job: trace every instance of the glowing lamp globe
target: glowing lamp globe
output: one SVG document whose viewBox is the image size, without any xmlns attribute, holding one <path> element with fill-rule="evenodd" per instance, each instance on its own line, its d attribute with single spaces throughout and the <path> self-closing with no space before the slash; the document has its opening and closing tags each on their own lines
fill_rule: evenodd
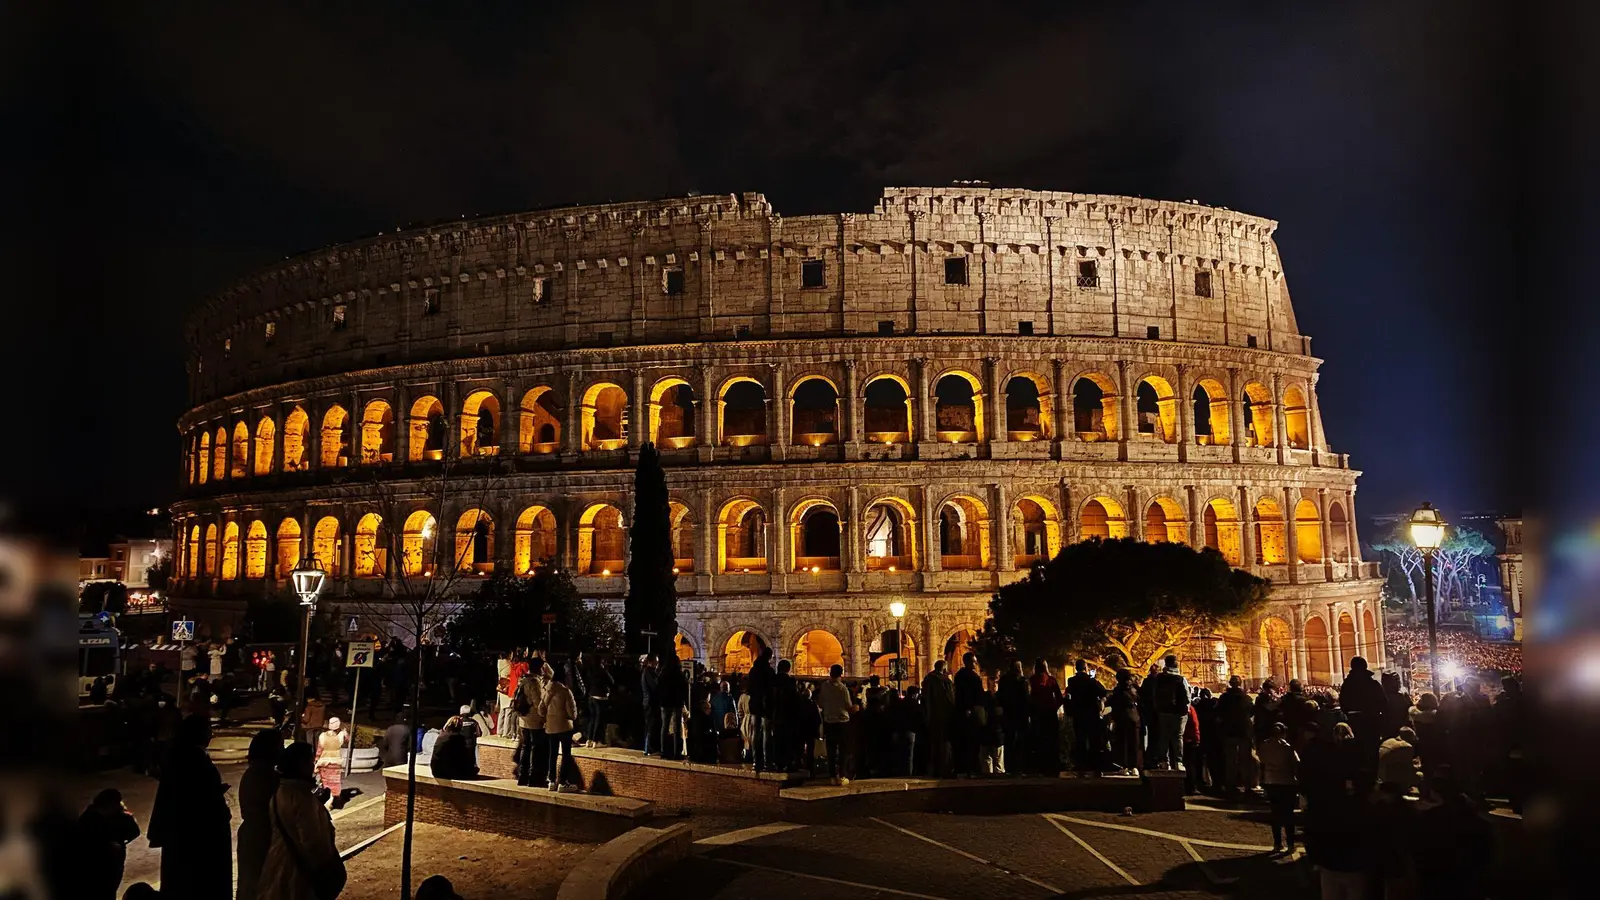
<svg viewBox="0 0 1600 900">
<path fill-rule="evenodd" d="M 892 616 L 897 619 L 904 618 L 906 611 L 906 604 L 902 601 L 892 601 L 889 607 Z"/>
<path fill-rule="evenodd" d="M 315 556 L 301 561 L 290 574 L 295 591 L 303 605 L 314 605 L 325 581 L 326 574 Z"/>
<path fill-rule="evenodd" d="M 1414 544 L 1421 550 L 1430 551 L 1438 549 L 1443 540 L 1445 524 L 1438 511 L 1426 502 L 1415 511 L 1409 522 L 1410 534 Z"/>
</svg>

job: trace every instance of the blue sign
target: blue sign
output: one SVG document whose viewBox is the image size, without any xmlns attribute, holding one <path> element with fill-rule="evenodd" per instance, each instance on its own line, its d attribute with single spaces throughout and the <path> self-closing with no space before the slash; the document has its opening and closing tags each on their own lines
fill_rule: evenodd
<svg viewBox="0 0 1600 900">
<path fill-rule="evenodd" d="M 172 621 L 172 640 L 175 642 L 193 641 L 195 636 L 195 623 L 191 620 L 184 619 Z"/>
</svg>

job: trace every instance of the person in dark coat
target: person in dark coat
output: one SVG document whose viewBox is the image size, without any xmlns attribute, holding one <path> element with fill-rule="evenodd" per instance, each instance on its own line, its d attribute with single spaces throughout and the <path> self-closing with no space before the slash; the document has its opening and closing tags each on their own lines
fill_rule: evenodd
<svg viewBox="0 0 1600 900">
<path fill-rule="evenodd" d="M 768 703 L 768 708 L 772 717 L 772 744 L 769 750 L 769 763 L 774 770 L 783 772 L 794 771 L 798 765 L 798 752 L 799 747 L 797 714 L 799 703 L 795 682 L 791 674 L 791 661 L 786 659 L 779 662 L 775 673 L 770 681 L 771 693 Z"/>
<path fill-rule="evenodd" d="M 398 719 L 386 729 L 379 743 L 379 754 L 382 765 L 387 766 L 406 765 L 410 753 L 415 752 L 415 741 L 409 723 L 409 709 L 402 708 Z"/>
<path fill-rule="evenodd" d="M 1029 681 L 1029 701 L 1030 739 L 1033 763 L 1032 769 L 1035 774 L 1054 776 L 1060 773 L 1060 743 L 1058 714 L 1063 702 L 1063 694 L 1046 661 L 1041 658 L 1036 660 L 1034 672 Z"/>
<path fill-rule="evenodd" d="M 589 688 L 587 684 L 587 668 L 583 662 L 582 653 L 580 650 L 562 664 L 565 675 L 565 682 L 572 692 L 580 713 L 576 729 L 586 741 L 594 737 L 588 714 L 587 703 Z M 581 745 L 584 741 L 576 741 L 575 745 Z"/>
<path fill-rule="evenodd" d="M 1112 757 L 1112 762 L 1125 770 L 1136 770 L 1141 765 L 1140 752 L 1140 717 L 1138 696 L 1134 686 L 1132 672 L 1124 668 L 1116 672 L 1116 684 L 1109 696 Z M 1202 728 L 1202 739 L 1205 733 Z"/>
<path fill-rule="evenodd" d="M 978 754 L 980 725 L 978 710 L 982 707 L 984 690 L 982 678 L 977 671 L 975 654 L 969 652 L 963 655 L 961 668 L 952 677 L 955 706 L 955 716 L 951 738 L 954 750 L 954 767 L 958 776 L 966 776 L 980 773 Z"/>
<path fill-rule="evenodd" d="M 927 774 L 931 777 L 942 778 L 950 776 L 949 738 L 955 715 L 954 685 L 951 678 L 945 671 L 945 662 L 937 659 L 932 670 L 922 681 L 922 707 L 925 719 L 925 733 L 928 749 L 926 754 L 927 764 Z"/>
<path fill-rule="evenodd" d="M 679 661 L 675 658 L 661 669 L 656 689 L 659 710 L 661 758 L 665 760 L 682 760 L 684 755 L 682 725 L 683 711 L 689 701 L 689 686 Z"/>
<path fill-rule="evenodd" d="M 1384 672 L 1381 677 L 1381 683 L 1386 701 L 1383 722 L 1382 735 L 1385 740 L 1397 737 L 1401 728 L 1407 726 L 1412 699 L 1403 689 L 1400 675 L 1396 672 Z"/>
<path fill-rule="evenodd" d="M 752 757 L 757 772 L 770 768 L 768 757 L 769 752 L 768 737 L 770 726 L 772 683 L 775 674 L 771 663 L 772 651 L 764 646 L 749 671 L 746 680 L 746 691 L 750 697 L 749 714 L 755 718 L 755 724 L 752 733 Z"/>
<path fill-rule="evenodd" d="M 460 717 L 452 717 L 443 727 L 434 745 L 431 760 L 431 770 L 434 777 L 442 779 L 471 779 L 478 775 L 478 766 L 464 734 Z"/>
<path fill-rule="evenodd" d="M 1157 713 L 1155 698 L 1156 681 L 1161 669 L 1160 664 L 1153 664 L 1137 686 L 1145 765 L 1146 769 L 1154 768 L 1159 747 L 1160 725 Z"/>
<path fill-rule="evenodd" d="M 1101 768 L 1105 740 L 1102 728 L 1102 710 L 1108 691 L 1089 671 L 1086 659 L 1077 659 L 1075 665 L 1075 674 L 1068 679 L 1066 687 L 1068 709 L 1073 721 L 1073 744 L 1072 759 L 1077 772 L 1095 772 Z"/>
<path fill-rule="evenodd" d="M 1351 659 L 1349 673 L 1340 688 L 1338 698 L 1339 706 L 1354 733 L 1362 760 L 1362 776 L 1368 789 L 1375 783 L 1378 751 L 1383 739 L 1385 713 L 1389 702 L 1380 683 L 1374 678 L 1364 657 L 1356 656 Z"/>
<path fill-rule="evenodd" d="M 100 791 L 82 814 L 77 823 L 76 852 L 73 866 L 79 889 L 73 895 L 87 900 L 115 900 L 124 872 L 127 844 L 139 837 L 141 831 L 136 821 L 123 802 L 121 793 L 114 789 Z"/>
<path fill-rule="evenodd" d="M 1223 739 L 1223 771 L 1220 789 L 1231 792 L 1244 791 L 1250 764 L 1252 725 L 1254 706 L 1248 694 L 1243 690 L 1240 675 L 1230 676 L 1229 686 L 1217 700 L 1217 716 Z"/>
<path fill-rule="evenodd" d="M 176 740 L 163 767 L 147 830 L 150 846 L 162 850 L 160 868 L 163 897 L 180 898 L 226 898 L 233 893 L 233 851 L 229 807 L 224 794 L 228 788 L 205 751 L 210 738 L 210 723 L 205 717 L 191 716 L 181 722 Z"/>
<path fill-rule="evenodd" d="M 665 748 L 660 745 L 663 715 L 659 686 L 661 675 L 656 657 L 652 654 L 643 658 L 640 676 L 640 702 L 644 717 L 643 753 L 648 756 L 654 751 L 664 754 Z"/>
<path fill-rule="evenodd" d="M 603 744 L 606 739 L 606 706 L 615 688 L 615 681 L 609 668 L 595 656 L 585 657 L 580 653 L 579 657 L 585 668 L 584 679 L 587 696 L 579 699 L 586 702 L 588 717 L 585 735 L 590 744 Z"/>
<path fill-rule="evenodd" d="M 1304 694 L 1301 682 L 1297 679 L 1290 679 L 1287 691 L 1280 701 L 1280 715 L 1289 732 L 1289 741 L 1298 752 L 1304 749 L 1308 727 L 1316 722 L 1316 710 L 1311 700 Z"/>
<path fill-rule="evenodd" d="M 241 779 L 238 797 L 241 821 L 237 841 L 237 900 L 256 900 L 260 874 L 271 842 L 270 802 L 278 787 L 279 775 L 277 768 L 281 760 L 284 745 L 281 733 L 274 729 L 262 729 L 253 736 L 247 754 L 247 767 Z"/>
<path fill-rule="evenodd" d="M 1028 685 L 1022 664 L 1019 660 L 1012 663 L 1010 671 L 1001 676 L 996 695 L 997 704 L 1000 710 L 1005 750 L 1005 764 L 1007 774 L 1021 774 L 1030 770 L 1025 746 L 1028 724 Z"/>
</svg>

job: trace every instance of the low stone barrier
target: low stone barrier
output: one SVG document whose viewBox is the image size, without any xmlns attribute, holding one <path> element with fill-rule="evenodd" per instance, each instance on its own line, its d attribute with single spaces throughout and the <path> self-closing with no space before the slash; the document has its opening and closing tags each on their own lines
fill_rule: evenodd
<svg viewBox="0 0 1600 900">
<path fill-rule="evenodd" d="M 613 839 L 594 851 L 567 875 L 558 891 L 557 900 L 623 900 L 639 885 L 686 857 L 691 849 L 691 830 L 689 825 L 681 823 L 662 828 L 640 827 Z"/>
<path fill-rule="evenodd" d="M 1080 810 L 1152 812 L 1183 809 L 1183 777 L 1012 777 L 957 779 L 872 779 L 856 781 L 847 786 L 816 785 L 785 788 L 781 793 L 783 820 L 809 823 L 896 812 L 931 811 L 993 815 Z"/>
<path fill-rule="evenodd" d="M 419 771 L 416 777 L 416 821 L 524 838 L 542 836 L 574 841 L 595 842 L 610 840 L 651 819 L 654 806 L 648 801 L 624 797 L 555 793 L 542 788 L 522 787 L 507 779 L 452 780 L 435 778 Z M 404 820 L 406 804 L 406 767 L 398 766 L 383 770 L 386 788 L 384 818 L 385 826 Z"/>
</svg>

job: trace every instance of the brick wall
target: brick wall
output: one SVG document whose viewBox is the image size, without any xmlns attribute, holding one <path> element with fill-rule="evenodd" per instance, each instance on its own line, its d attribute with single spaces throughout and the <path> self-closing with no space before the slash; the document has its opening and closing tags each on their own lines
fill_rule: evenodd
<svg viewBox="0 0 1600 900">
<path fill-rule="evenodd" d="M 416 821 L 524 838 L 549 837 L 578 842 L 603 842 L 630 830 L 637 822 L 630 817 L 599 812 L 482 792 L 451 788 L 418 781 L 416 788 Z M 384 821 L 387 827 L 403 820 L 406 806 L 405 782 L 400 779 L 386 779 L 388 783 L 385 800 Z"/>
</svg>

